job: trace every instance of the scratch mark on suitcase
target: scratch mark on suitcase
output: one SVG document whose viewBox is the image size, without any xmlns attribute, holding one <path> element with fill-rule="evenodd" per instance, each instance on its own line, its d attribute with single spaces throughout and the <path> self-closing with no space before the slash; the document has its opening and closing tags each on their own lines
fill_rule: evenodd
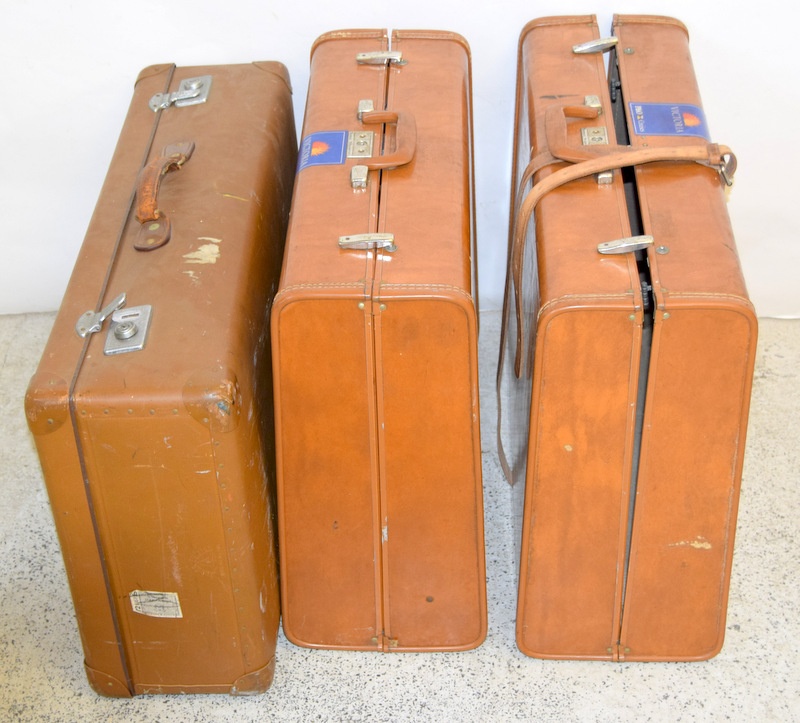
<svg viewBox="0 0 800 723">
<path fill-rule="evenodd" d="M 183 255 L 187 264 L 216 264 L 218 259 L 222 254 L 218 245 L 222 243 L 222 239 L 217 239 L 206 236 L 202 236 L 197 239 L 199 241 L 210 241 L 213 243 L 204 244 L 196 250 Z"/>
<path fill-rule="evenodd" d="M 691 547 L 695 549 L 712 549 L 712 544 L 705 538 L 701 536 L 697 536 L 694 540 L 686 540 L 668 544 L 671 547 Z"/>
</svg>

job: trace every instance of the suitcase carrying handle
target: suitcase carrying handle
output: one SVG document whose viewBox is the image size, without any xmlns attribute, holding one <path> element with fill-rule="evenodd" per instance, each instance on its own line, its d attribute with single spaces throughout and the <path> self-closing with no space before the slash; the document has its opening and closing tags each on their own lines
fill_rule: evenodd
<svg viewBox="0 0 800 723">
<path fill-rule="evenodd" d="M 194 141 L 181 141 L 169 145 L 164 148 L 161 155 L 153 160 L 141 170 L 137 182 L 136 195 L 137 199 L 136 216 L 141 225 L 139 237 L 133 244 L 138 251 L 148 251 L 161 247 L 169 241 L 171 234 L 171 225 L 167 216 L 158 209 L 158 196 L 163 178 L 170 172 L 179 170 L 185 162 L 189 160 L 195 148 Z"/>
<path fill-rule="evenodd" d="M 524 198 L 518 204 L 511 241 L 509 272 L 512 280 L 517 333 L 517 341 L 514 367 L 517 378 L 522 376 L 523 351 L 525 347 L 523 302 L 521 288 L 527 227 L 536 204 L 549 192 L 569 182 L 615 169 L 662 161 L 696 162 L 713 168 L 719 172 L 726 184 L 731 185 L 736 168 L 736 157 L 729 147 L 710 143 L 687 146 L 635 148 L 629 146 L 607 145 L 576 147 L 567 144 L 567 117 L 596 118 L 599 114 L 596 108 L 580 106 L 551 106 L 546 112 L 545 126 L 548 148 L 534 157 L 524 175 L 525 181 L 543 166 L 561 161 L 568 161 L 573 165 L 561 168 L 535 184 Z M 509 303 L 509 287 L 507 282 L 505 304 Z"/>
<path fill-rule="evenodd" d="M 363 164 L 370 170 L 391 169 L 410 163 L 414 157 L 417 140 L 417 130 L 414 116 L 407 112 L 383 111 L 364 111 L 361 115 L 361 121 L 365 124 L 396 124 L 396 147 L 394 153 L 383 155 L 376 159 Z"/>
</svg>

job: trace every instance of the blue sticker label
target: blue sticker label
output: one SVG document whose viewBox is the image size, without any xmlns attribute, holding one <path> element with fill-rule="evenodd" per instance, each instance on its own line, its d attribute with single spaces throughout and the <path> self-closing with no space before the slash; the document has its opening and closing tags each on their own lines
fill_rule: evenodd
<svg viewBox="0 0 800 723">
<path fill-rule="evenodd" d="M 346 156 L 347 132 L 343 131 L 314 132 L 303 139 L 300 145 L 297 172 L 309 166 L 322 165 L 339 165 L 344 164 Z"/>
<path fill-rule="evenodd" d="M 702 108 L 689 104 L 647 103 L 640 103 L 630 102 L 629 106 L 633 124 L 633 128 L 636 135 L 660 136 L 695 136 L 711 140 Z"/>
</svg>

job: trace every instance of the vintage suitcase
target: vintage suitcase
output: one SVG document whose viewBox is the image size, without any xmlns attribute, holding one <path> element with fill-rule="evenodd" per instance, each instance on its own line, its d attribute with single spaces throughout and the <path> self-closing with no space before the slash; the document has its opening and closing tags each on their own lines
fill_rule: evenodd
<svg viewBox="0 0 800 723">
<path fill-rule="evenodd" d="M 277 62 L 242 65 L 178 68 L 170 65 L 152 66 L 141 73 L 111 166 L 50 338 L 26 397 L 26 411 L 39 453 L 73 597 L 90 684 L 103 695 L 118 696 L 160 692 L 263 692 L 271 683 L 279 615 L 274 497 L 274 452 L 268 325 L 269 310 L 278 282 L 296 158 L 296 144 L 288 72 Z"/>
<path fill-rule="evenodd" d="M 664 17 L 615 16 L 612 39 L 602 41 L 593 16 L 545 18 L 528 24 L 520 38 L 512 223 L 500 372 L 513 381 L 511 395 L 504 381 L 501 393 L 510 412 L 500 434 L 508 444 L 507 473 L 522 495 L 517 642 L 523 653 L 536 657 L 623 660 L 698 660 L 714 656 L 722 645 L 757 329 L 755 313 L 748 299 L 725 206 L 725 184 L 736 165 L 731 150 L 710 143 L 689 54 L 687 31 L 679 21 Z M 611 49 L 608 87 L 602 49 Z"/>
<path fill-rule="evenodd" d="M 389 651 L 458 650 L 477 646 L 485 637 L 486 613 L 476 335 L 477 329 L 473 248 L 470 54 L 464 39 L 449 32 L 394 31 L 390 44 L 385 30 L 358 30 L 323 34 L 312 48 L 309 90 L 281 282 L 272 313 L 272 324 L 283 628 L 289 640 L 304 646 Z"/>
</svg>

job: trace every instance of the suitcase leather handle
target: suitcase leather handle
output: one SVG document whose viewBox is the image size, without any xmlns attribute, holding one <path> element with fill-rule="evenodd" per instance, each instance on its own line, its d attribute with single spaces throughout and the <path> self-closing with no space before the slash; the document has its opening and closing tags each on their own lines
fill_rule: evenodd
<svg viewBox="0 0 800 723">
<path fill-rule="evenodd" d="M 185 162 L 189 160 L 195 148 L 194 141 L 181 141 L 169 145 L 164 148 L 161 155 L 153 160 L 141 170 L 137 182 L 136 198 L 137 196 L 136 214 L 137 220 L 142 224 L 138 238 L 133 244 L 138 251 L 148 251 L 161 247 L 169 241 L 171 233 L 171 225 L 167 216 L 158 209 L 158 196 L 163 178 L 170 172 L 179 170 Z"/>
<path fill-rule="evenodd" d="M 396 124 L 396 147 L 393 153 L 384 155 L 363 164 L 370 170 L 389 169 L 398 167 L 410 163 L 415 153 L 417 138 L 416 120 L 412 114 L 406 112 L 384 111 L 364 111 L 361 118 L 363 124 Z"/>
<path fill-rule="evenodd" d="M 508 273 L 512 282 L 517 332 L 517 340 L 514 369 L 518 379 L 522 374 L 523 351 L 525 347 L 523 302 L 521 289 L 523 262 L 527 227 L 534 209 L 540 200 L 549 192 L 569 182 L 614 169 L 664 161 L 695 162 L 717 169 L 729 185 L 736 169 L 736 159 L 730 147 L 709 143 L 688 146 L 635 148 L 628 146 L 607 145 L 579 147 L 569 146 L 566 137 L 566 117 L 595 118 L 598 114 L 595 108 L 577 106 L 553 106 L 546 111 L 545 128 L 549 147 L 534 157 L 524 175 L 525 182 L 544 165 L 565 160 L 574 164 L 555 171 L 537 184 L 519 201 L 512 234 Z M 505 306 L 510 302 L 509 296 L 510 290 L 507 282 Z"/>
</svg>

